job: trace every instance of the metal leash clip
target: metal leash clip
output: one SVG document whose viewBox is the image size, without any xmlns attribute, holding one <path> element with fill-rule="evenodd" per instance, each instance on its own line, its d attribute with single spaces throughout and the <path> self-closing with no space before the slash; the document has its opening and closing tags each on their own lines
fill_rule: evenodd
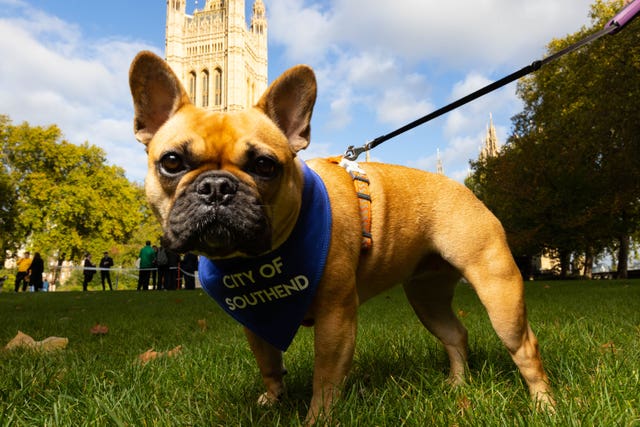
<svg viewBox="0 0 640 427">
<path fill-rule="evenodd" d="M 349 146 L 343 155 L 343 159 L 344 158 L 351 161 L 356 161 L 360 154 L 361 154 L 369 150 L 369 146 L 368 148 L 369 143 L 365 144 L 365 145 L 358 147 L 352 146 L 354 145 Z"/>
</svg>

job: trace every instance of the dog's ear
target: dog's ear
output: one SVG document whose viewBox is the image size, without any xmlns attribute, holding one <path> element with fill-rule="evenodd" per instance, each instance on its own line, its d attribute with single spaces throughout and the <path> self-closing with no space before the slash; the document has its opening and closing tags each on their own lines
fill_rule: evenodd
<svg viewBox="0 0 640 427">
<path fill-rule="evenodd" d="M 134 105 L 134 131 L 136 139 L 146 145 L 162 125 L 185 104 L 190 104 L 189 98 L 181 84 L 168 64 L 160 57 L 149 51 L 142 51 L 133 59 L 129 72 L 129 83 Z"/>
<path fill-rule="evenodd" d="M 272 83 L 255 106 L 260 109 L 280 128 L 287 137 L 292 149 L 297 152 L 307 147 L 310 141 L 310 122 L 316 97 L 317 86 L 314 72 L 309 66 L 299 65 L 288 70 Z"/>
</svg>

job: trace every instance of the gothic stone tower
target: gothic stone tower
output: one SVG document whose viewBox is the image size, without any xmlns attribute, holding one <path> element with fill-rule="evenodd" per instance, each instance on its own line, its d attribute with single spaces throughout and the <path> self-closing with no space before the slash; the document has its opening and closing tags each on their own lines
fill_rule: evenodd
<svg viewBox="0 0 640 427">
<path fill-rule="evenodd" d="M 482 148 L 481 147 L 480 158 L 481 160 L 491 158 L 497 156 L 500 150 L 495 127 L 494 127 L 492 119 L 492 115 L 490 113 L 490 122 L 487 128 L 487 131 Z"/>
<path fill-rule="evenodd" d="M 243 109 L 254 104 L 266 89 L 267 85 L 267 24 L 264 2 L 260 0 L 254 0 L 251 23 L 248 28 L 245 16 L 245 0 L 206 0 L 203 10 L 195 10 L 191 16 L 186 14 L 186 0 L 167 0 L 166 45 L 166 59 L 183 84 L 194 104 L 212 111 L 235 111 Z"/>
</svg>

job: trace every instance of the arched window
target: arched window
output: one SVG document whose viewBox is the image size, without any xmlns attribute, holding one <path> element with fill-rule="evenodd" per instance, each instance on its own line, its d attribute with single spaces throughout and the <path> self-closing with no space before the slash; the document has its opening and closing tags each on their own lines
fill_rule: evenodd
<svg viewBox="0 0 640 427">
<path fill-rule="evenodd" d="M 202 93 L 201 97 L 202 101 L 202 107 L 208 107 L 209 105 L 209 74 L 208 70 L 203 70 L 202 75 L 202 90 L 201 88 Z"/>
<path fill-rule="evenodd" d="M 189 75 L 189 95 L 191 102 L 195 104 L 196 102 L 196 96 L 197 82 L 196 73 L 192 71 Z"/>
<path fill-rule="evenodd" d="M 218 106 L 222 105 L 222 71 L 220 68 L 216 68 L 214 72 L 214 105 Z"/>
</svg>

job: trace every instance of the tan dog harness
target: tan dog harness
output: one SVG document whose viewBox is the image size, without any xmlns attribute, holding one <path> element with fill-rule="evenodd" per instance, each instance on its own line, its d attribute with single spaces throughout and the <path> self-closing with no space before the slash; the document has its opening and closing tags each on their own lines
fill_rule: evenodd
<svg viewBox="0 0 640 427">
<path fill-rule="evenodd" d="M 372 213 L 371 205 L 372 201 L 369 187 L 370 183 L 365 171 L 359 167 L 357 162 L 348 160 L 342 157 L 333 157 L 328 160 L 337 164 L 345 169 L 352 177 L 357 197 L 358 197 L 362 228 L 362 237 L 361 250 L 364 252 L 370 250 L 373 242 L 371 233 Z"/>
</svg>

